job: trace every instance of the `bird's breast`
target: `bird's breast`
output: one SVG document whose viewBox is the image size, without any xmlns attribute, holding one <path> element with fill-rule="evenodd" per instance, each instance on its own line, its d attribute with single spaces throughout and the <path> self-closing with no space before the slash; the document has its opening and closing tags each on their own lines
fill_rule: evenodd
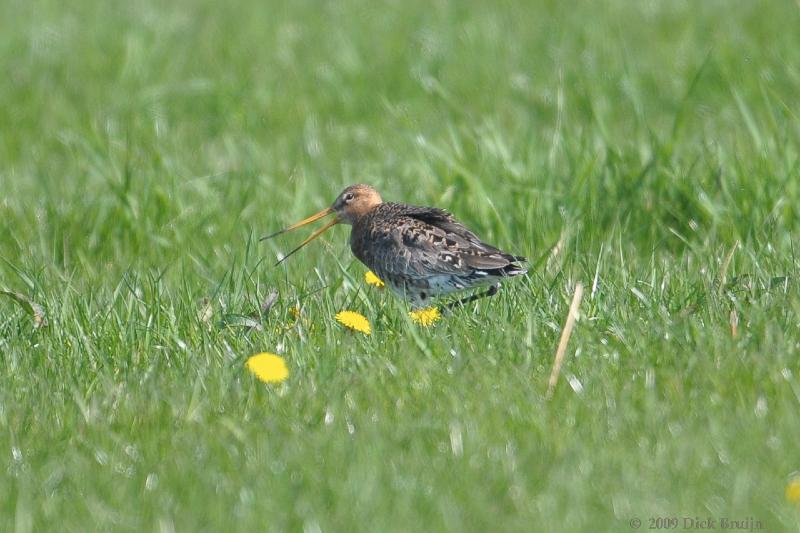
<svg viewBox="0 0 800 533">
<path fill-rule="evenodd" d="M 357 259 L 372 269 L 371 259 L 374 255 L 374 249 L 375 244 L 370 237 L 369 225 L 360 221 L 353 225 L 350 237 L 350 244 L 351 250 Z"/>
</svg>

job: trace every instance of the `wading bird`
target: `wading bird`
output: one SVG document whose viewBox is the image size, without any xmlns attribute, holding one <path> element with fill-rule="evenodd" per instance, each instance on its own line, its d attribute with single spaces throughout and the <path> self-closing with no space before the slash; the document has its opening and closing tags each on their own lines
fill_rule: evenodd
<svg viewBox="0 0 800 533">
<path fill-rule="evenodd" d="M 329 215 L 335 215 L 332 220 L 312 234 L 276 264 L 279 264 L 334 225 L 341 223 L 351 225 L 350 244 L 353 254 L 379 277 L 396 293 L 410 302 L 413 307 L 422 307 L 433 297 L 490 284 L 489 290 L 458 301 L 454 305 L 458 305 L 496 294 L 501 279 L 525 273 L 528 269 L 520 263 L 527 261 L 524 257 L 512 255 L 482 241 L 448 212 L 442 209 L 387 202 L 383 202 L 379 192 L 369 185 L 358 184 L 347 187 L 337 198 L 331 206 L 303 220 L 261 239 L 265 240 L 306 225 Z"/>
</svg>

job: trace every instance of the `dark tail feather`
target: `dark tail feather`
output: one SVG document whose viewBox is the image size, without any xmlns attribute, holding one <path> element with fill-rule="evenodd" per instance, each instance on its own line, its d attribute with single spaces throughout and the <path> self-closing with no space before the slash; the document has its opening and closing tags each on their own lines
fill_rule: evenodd
<svg viewBox="0 0 800 533">
<path fill-rule="evenodd" d="M 501 271 L 500 275 L 509 277 L 518 275 L 525 274 L 528 270 L 527 266 L 515 263 L 512 263 L 507 266 L 499 270 Z"/>
<path fill-rule="evenodd" d="M 528 271 L 527 265 L 517 263 L 527 263 L 527 258 L 523 256 L 512 256 L 513 259 L 511 263 L 502 269 L 505 276 L 514 276 L 524 274 Z"/>
<path fill-rule="evenodd" d="M 514 261 L 501 268 L 489 269 L 484 270 L 488 276 L 497 277 L 512 277 L 518 275 L 525 274 L 528 270 L 527 266 L 516 262 L 525 262 L 525 257 L 514 256 Z"/>
</svg>

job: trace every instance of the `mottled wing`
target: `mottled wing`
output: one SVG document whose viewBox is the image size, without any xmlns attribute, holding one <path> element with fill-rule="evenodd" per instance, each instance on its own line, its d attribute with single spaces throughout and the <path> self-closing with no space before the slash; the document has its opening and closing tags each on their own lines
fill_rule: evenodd
<svg viewBox="0 0 800 533">
<path fill-rule="evenodd" d="M 423 208 L 411 206 L 406 206 L 412 209 L 407 215 L 424 222 L 444 232 L 445 246 L 456 250 L 462 256 L 469 267 L 481 269 L 487 269 L 502 268 L 514 262 L 527 260 L 523 257 L 511 255 L 481 240 L 471 231 L 458 221 L 447 211 L 436 208 Z"/>
<path fill-rule="evenodd" d="M 437 275 L 470 275 L 476 271 L 503 269 L 515 261 L 524 259 L 507 254 L 492 246 L 482 242 L 476 235 L 454 219 L 449 212 L 439 209 L 396 204 L 391 206 L 394 211 L 393 225 L 374 227 L 372 238 L 375 245 L 371 251 L 373 264 L 386 275 L 407 278 L 426 278 Z"/>
</svg>

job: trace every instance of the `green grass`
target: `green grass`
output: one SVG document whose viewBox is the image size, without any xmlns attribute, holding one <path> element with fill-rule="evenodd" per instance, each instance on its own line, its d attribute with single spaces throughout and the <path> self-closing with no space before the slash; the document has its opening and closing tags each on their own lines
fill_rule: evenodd
<svg viewBox="0 0 800 533">
<path fill-rule="evenodd" d="M 0 288 L 21 293 L 43 307 L 49 325 L 37 329 L 23 307 L 0 295 L 0 529 L 20 531 L 154 530 L 457 531 L 467 530 L 628 531 L 630 520 L 663 517 L 755 518 L 769 531 L 798 530 L 800 511 L 783 497 L 787 481 L 800 467 L 800 300 L 796 243 L 800 225 L 800 49 L 797 45 L 800 9 L 796 2 L 356 2 L 131 2 L 13 0 L 0 4 Z M 371 182 L 388 199 L 447 208 L 489 241 L 532 259 L 529 277 L 509 281 L 499 295 L 458 312 L 428 330 L 409 323 L 402 303 L 362 284 L 364 268 L 351 256 L 341 227 L 276 269 L 270 265 L 303 237 L 291 234 L 262 244 L 256 238 L 328 205 L 345 184 Z M 587 289 L 555 396 L 544 399 L 550 368 L 575 283 Z M 244 370 L 245 358 L 260 351 L 280 352 L 288 361 L 291 377 L 281 386 L 264 386 Z M 234 325 L 275 288 L 281 296 L 259 332 Z M 372 320 L 372 336 L 349 334 L 332 320 L 344 308 L 360 311 Z M 286 329 L 294 305 L 302 307 L 300 324 Z M 204 297 L 211 303 L 211 321 L 201 319 Z M 738 337 L 730 331 L 733 312 L 738 316 Z"/>
</svg>

